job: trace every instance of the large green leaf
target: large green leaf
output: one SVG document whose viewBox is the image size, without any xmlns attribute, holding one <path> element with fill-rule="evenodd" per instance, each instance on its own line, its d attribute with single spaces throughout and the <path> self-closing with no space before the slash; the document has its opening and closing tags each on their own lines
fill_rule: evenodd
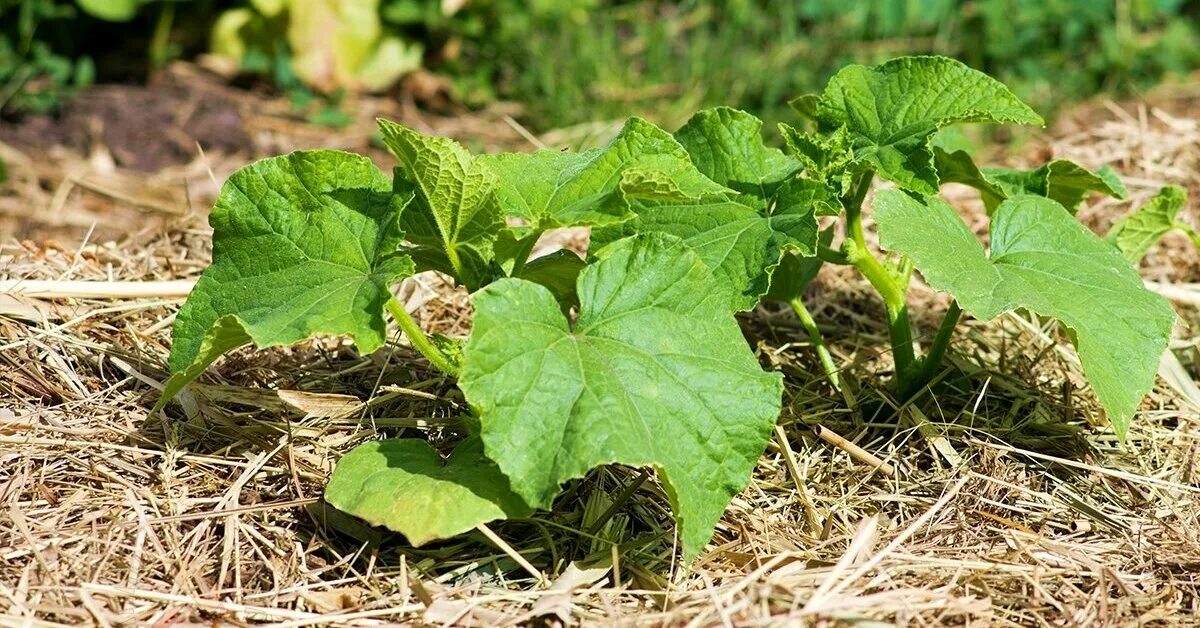
<svg viewBox="0 0 1200 628">
<path fill-rule="evenodd" d="M 784 253 L 816 254 L 818 225 L 814 213 L 819 203 L 826 205 L 838 203 L 833 192 L 826 184 L 804 179 L 791 179 L 780 188 L 777 200 L 768 203 L 749 195 L 732 198 L 710 196 L 693 201 L 671 202 L 642 201 L 637 205 L 637 218 L 625 223 L 593 232 L 592 246 L 598 248 L 632 234 L 649 232 L 666 233 L 682 238 L 713 271 L 714 276 L 728 286 L 733 311 L 751 310 L 770 285 L 770 277 Z"/>
<path fill-rule="evenodd" d="M 1043 120 L 999 82 L 955 60 L 943 57 L 902 57 L 875 67 L 853 65 L 845 67 L 830 80 L 818 103 L 817 115 L 822 124 L 832 128 L 847 127 L 856 157 L 869 164 L 881 176 L 908 190 L 926 195 L 937 193 L 938 179 L 928 142 L 939 127 L 956 122 L 984 122 L 1042 124 Z"/>
<path fill-rule="evenodd" d="M 1086 376 L 1119 436 L 1123 437 L 1141 400 L 1153 384 L 1160 357 L 1170 336 L 1175 313 L 1164 299 L 1146 289 L 1137 273 L 1116 249 L 1080 224 L 1058 203 L 1038 196 L 1018 196 L 1001 203 L 992 216 L 990 256 L 949 204 L 935 198 L 922 202 L 892 189 L 876 194 L 874 206 L 882 247 L 910 257 L 932 287 L 951 293 L 965 309 L 981 319 L 991 319 L 1005 311 L 1023 308 L 1056 319 L 1073 331 L 1078 352 Z"/>
<path fill-rule="evenodd" d="M 403 201 L 391 194 L 391 181 L 366 158 L 338 151 L 320 150 L 297 152 L 256 162 L 234 173 L 224 185 L 209 219 L 213 229 L 213 262 L 203 274 L 175 320 L 170 365 L 173 374 L 166 387 L 160 406 L 224 352 L 251 341 L 260 347 L 291 344 L 317 334 L 349 335 L 363 354 L 379 349 L 385 338 L 384 309 L 390 285 L 413 272 L 413 262 L 400 251 L 403 233 L 398 223 Z"/>
<path fill-rule="evenodd" d="M 700 171 L 710 179 L 742 193 L 754 195 L 764 199 L 771 197 L 778 186 L 798 172 L 804 166 L 800 161 L 786 155 L 780 150 L 765 146 L 761 135 L 762 121 L 750 114 L 727 106 L 697 112 L 674 136 L 686 150 Z"/>
<path fill-rule="evenodd" d="M 504 224 L 496 198 L 497 179 L 495 175 L 463 147 L 449 138 L 427 136 L 390 121 L 378 120 L 384 143 L 399 162 L 394 179 L 397 196 L 413 198 L 402 215 L 402 224 L 413 247 L 410 252 L 419 270 L 437 270 L 452 275 L 472 291 L 490 279 L 493 245 Z"/>
<path fill-rule="evenodd" d="M 517 279 L 501 279 L 474 295 L 475 321 L 467 346 L 460 387 L 479 413 L 486 452 L 509 478 L 514 491 L 535 507 L 548 507 L 564 483 L 599 465 L 615 463 L 656 468 L 679 522 L 685 555 L 694 557 L 708 539 L 730 499 L 745 487 L 780 409 L 782 382 L 780 375 L 762 371 L 728 308 L 728 299 L 698 256 L 675 237 L 644 234 L 607 247 L 600 260 L 584 270 L 579 279 L 580 315 L 572 326 L 550 292 L 542 286 Z"/>
<path fill-rule="evenodd" d="M 458 445 L 446 462 L 426 441 L 419 439 L 399 439 L 369 442 L 357 447 L 340 459 L 325 491 L 325 500 L 336 508 L 366 521 L 401 533 L 416 547 L 434 540 L 450 538 L 493 520 L 528 516 L 533 511 L 509 488 L 507 479 L 484 454 L 480 439 L 472 437 Z"/>
<path fill-rule="evenodd" d="M 629 197 L 682 199 L 729 191 L 702 175 L 692 163 L 686 151 L 670 134 L 642 119 L 631 118 L 616 137 L 605 147 L 579 153 L 542 150 L 532 153 L 512 153 L 484 156 L 479 159 L 499 179 L 498 196 L 505 215 L 522 219 L 536 230 L 570 226 L 596 226 L 616 223 L 632 217 L 628 201 Z"/>
<path fill-rule="evenodd" d="M 1126 259 L 1136 265 L 1159 240 L 1172 230 L 1181 230 L 1200 245 L 1200 239 L 1190 226 L 1177 220 L 1178 214 L 1186 202 L 1186 191 L 1180 187 L 1170 186 L 1164 188 L 1144 205 L 1123 218 L 1113 226 L 1107 237 L 1110 242 L 1116 245 Z"/>
</svg>

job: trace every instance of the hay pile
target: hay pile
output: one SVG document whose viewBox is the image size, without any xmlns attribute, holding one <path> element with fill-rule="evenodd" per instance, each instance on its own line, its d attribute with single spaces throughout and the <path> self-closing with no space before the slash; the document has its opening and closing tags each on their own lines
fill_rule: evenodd
<svg viewBox="0 0 1200 628">
<path fill-rule="evenodd" d="M 633 492 L 639 470 L 601 469 L 569 489 L 552 513 L 491 526 L 501 544 L 477 534 L 419 549 L 321 506 L 321 488 L 339 454 L 365 439 L 419 429 L 438 439 L 455 430 L 462 396 L 397 339 L 367 358 L 335 339 L 264 352 L 239 351 L 222 361 L 167 415 L 149 415 L 165 373 L 172 318 L 181 301 L 164 283 L 144 298 L 0 298 L 0 623 L 14 625 L 269 622 L 290 626 L 421 621 L 457 625 L 513 624 L 541 617 L 557 623 L 724 624 L 859 622 L 1109 625 L 1192 623 L 1200 609 L 1200 391 L 1188 387 L 1200 361 L 1192 310 L 1184 310 L 1174 347 L 1182 365 L 1149 396 L 1124 446 L 1110 434 L 1061 334 L 1043 321 L 1012 315 L 992 324 L 963 324 L 944 385 L 931 400 L 899 413 L 874 403 L 889 365 L 879 307 L 859 282 L 830 271 L 814 287 L 814 314 L 824 322 L 857 410 L 830 390 L 791 315 L 762 310 L 743 321 L 763 360 L 787 374 L 786 412 L 749 488 L 734 500 L 706 553 L 692 566 L 678 564 L 666 498 L 652 479 Z M 209 155 L 151 177 L 90 178 L 88 162 L 6 150 L 14 181 L 0 200 L 7 233 L 38 236 L 0 243 L 0 280 L 106 280 L 117 293 L 139 282 L 195 279 L 209 258 L 203 209 L 238 159 Z M 1097 166 L 1108 162 L 1124 175 L 1137 201 L 1165 182 L 1184 184 L 1200 199 L 1200 121 L 1148 107 L 1095 109 L 1042 150 Z M 406 303 L 428 329 L 461 334 L 470 315 L 463 294 L 426 275 L 403 286 Z M 1171 240 L 1147 261 L 1146 276 L 1180 285 L 1197 280 L 1200 257 Z M 926 289 L 913 306 L 919 325 L 930 333 L 943 300 Z M 821 430 L 841 435 L 881 460 L 868 465 L 816 435 Z M 1129 205 L 1105 200 L 1087 207 L 1084 219 L 1100 228 Z M 542 584 L 513 558 L 515 552 L 550 584 Z"/>
</svg>

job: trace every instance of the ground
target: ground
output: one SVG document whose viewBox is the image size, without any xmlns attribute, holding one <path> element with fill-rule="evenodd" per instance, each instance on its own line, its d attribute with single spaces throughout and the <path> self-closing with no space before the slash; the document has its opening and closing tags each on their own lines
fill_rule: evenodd
<svg viewBox="0 0 1200 628">
<path fill-rule="evenodd" d="M 284 104 L 220 85 L 181 65 L 166 84 L 146 90 L 114 89 L 61 120 L 0 125 L 0 153 L 11 177 L 0 193 L 0 279 L 110 281 L 113 292 L 151 285 L 145 298 L 27 298 L 0 294 L 0 623 L 5 625 L 272 622 L 291 626 L 409 621 L 457 625 L 496 625 L 534 621 L 632 624 L 887 623 L 1002 625 L 1200 625 L 1200 344 L 1197 340 L 1200 258 L 1183 240 L 1170 239 L 1143 264 L 1146 277 L 1171 293 L 1181 317 L 1162 375 L 1122 444 L 1106 426 L 1065 338 L 1051 323 L 1020 315 L 962 325 L 944 377 L 932 396 L 899 410 L 888 405 L 885 383 L 889 365 L 879 304 L 859 280 L 830 271 L 820 276 L 809 299 L 842 366 L 848 399 L 833 393 L 791 314 L 762 307 L 741 320 L 762 361 L 786 375 L 785 412 L 749 488 L 733 501 L 704 555 L 689 566 L 678 561 L 666 498 L 652 479 L 629 494 L 639 470 L 606 468 L 571 486 L 550 514 L 491 526 L 499 543 L 479 533 L 419 549 L 323 507 L 320 490 L 339 454 L 365 439 L 420 428 L 439 441 L 453 435 L 460 395 L 398 337 L 374 356 L 359 356 L 347 343 L 326 339 L 287 349 L 237 352 L 213 368 L 177 409 L 150 413 L 163 379 L 178 294 L 146 282 L 196 278 L 209 260 L 206 212 L 224 177 L 249 158 L 306 146 L 334 146 L 367 152 L 389 167 L 387 156 L 369 145 L 373 116 L 384 115 L 488 149 L 566 144 L 563 132 L 534 138 L 501 109 L 449 117 L 429 116 L 403 104 L 367 100 L 354 104 L 355 122 L 343 131 L 322 130 L 295 122 Z M 1167 182 L 1186 186 L 1200 199 L 1200 106 L 1195 94 L 1165 92 L 1138 103 L 1094 103 L 1064 117 L 1045 136 L 1005 156 L 1013 163 L 1058 156 L 1116 168 L 1130 185 L 1130 201 L 1092 201 L 1080 214 L 1096 230 Z M 401 286 L 405 303 L 429 330 L 461 335 L 470 314 L 464 293 L 427 274 Z M 918 285 L 912 309 L 922 331 L 931 332 L 945 299 Z M 963 188 L 947 194 L 984 232 L 978 200 Z M 826 439 L 837 433 L 881 460 L 866 463 Z M 567 233 L 546 245 L 582 246 L 587 234 Z M 570 131 L 604 136 L 607 124 Z"/>
</svg>

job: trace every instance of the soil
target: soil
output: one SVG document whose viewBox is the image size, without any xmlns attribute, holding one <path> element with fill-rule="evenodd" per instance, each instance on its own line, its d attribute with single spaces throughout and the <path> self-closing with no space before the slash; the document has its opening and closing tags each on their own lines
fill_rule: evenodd
<svg viewBox="0 0 1200 628">
<path fill-rule="evenodd" d="M 97 146 L 104 146 L 110 151 L 117 166 L 140 172 L 156 172 L 168 167 L 184 165 L 195 158 L 197 144 L 206 151 L 218 150 L 225 153 L 248 153 L 253 146 L 237 103 L 216 91 L 200 89 L 168 79 L 162 83 L 146 86 L 124 85 L 106 85 L 90 87 L 77 95 L 56 115 L 29 115 L 21 119 L 0 124 L 0 141 L 20 149 L 37 150 L 59 145 L 87 156 Z"/>
</svg>

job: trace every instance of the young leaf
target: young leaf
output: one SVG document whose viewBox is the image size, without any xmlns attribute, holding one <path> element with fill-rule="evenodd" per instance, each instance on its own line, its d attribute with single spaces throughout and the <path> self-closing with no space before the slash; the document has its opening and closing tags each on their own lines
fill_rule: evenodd
<svg viewBox="0 0 1200 628">
<path fill-rule="evenodd" d="M 470 403 L 478 410 L 486 452 L 509 478 L 513 489 L 534 507 L 548 507 L 564 483 L 599 465 L 615 463 L 656 468 L 665 486 L 680 527 L 685 555 L 693 558 L 705 544 L 729 500 L 746 485 L 780 409 L 782 381 L 778 373 L 763 373 L 728 308 L 728 300 L 701 259 L 678 239 L 662 235 L 640 235 L 606 247 L 600 260 L 579 275 L 580 315 L 572 327 L 547 288 L 517 279 L 502 279 L 474 294 L 475 322 L 465 350 L 465 363 L 460 385 Z"/>
<path fill-rule="evenodd" d="M 808 178 L 823 181 L 832 186 L 838 194 L 846 194 L 850 191 L 855 174 L 862 169 L 856 162 L 848 133 L 844 125 L 826 136 L 812 134 L 802 131 L 781 122 L 779 128 L 788 150 L 802 162 Z M 840 205 L 835 204 L 824 214 L 819 207 L 818 215 L 839 215 L 842 209 Z"/>
<path fill-rule="evenodd" d="M 845 125 L 850 134 L 856 158 L 866 162 L 881 176 L 896 183 L 901 188 L 925 195 L 937 193 L 938 179 L 928 142 L 939 127 L 956 122 L 982 122 L 1042 124 L 1043 120 L 999 82 L 955 60 L 943 57 L 902 57 L 875 67 L 853 65 L 843 68 L 830 81 L 820 99 L 816 113 L 821 123 L 833 129 Z"/>
<path fill-rule="evenodd" d="M 597 226 L 617 223 L 632 217 L 627 197 L 663 197 L 683 199 L 729 191 L 702 175 L 692 163 L 687 153 L 670 134 L 642 119 L 631 118 L 616 137 L 603 148 L 577 153 L 542 150 L 532 153 L 509 153 L 479 157 L 480 161 L 499 178 L 498 197 L 505 215 L 524 219 L 532 228 L 541 230 L 569 226 Z"/>
<path fill-rule="evenodd" d="M 446 461 L 423 439 L 398 439 L 368 442 L 357 447 L 340 459 L 335 468 L 325 492 L 326 501 L 339 510 L 380 526 L 402 533 L 413 546 L 420 546 L 434 540 L 446 539 L 471 530 L 480 524 L 500 519 L 527 517 L 533 510 L 510 490 L 507 479 L 483 453 L 482 443 L 476 436 L 459 443 Z"/>
<path fill-rule="evenodd" d="M 203 274 L 175 320 L 170 365 L 172 373 L 159 403 L 160 407 L 226 351 L 251 341 L 260 347 L 291 344 L 317 334 L 349 335 L 363 354 L 381 347 L 386 336 L 383 312 L 391 284 L 413 273 L 413 262 L 399 250 L 404 236 L 399 224 L 403 201 L 391 194 L 391 181 L 365 157 L 331 150 L 297 152 L 256 162 L 234 173 L 224 185 L 209 220 L 213 228 L 213 262 Z"/>
<path fill-rule="evenodd" d="M 815 255 L 818 226 L 814 213 L 817 203 L 838 203 L 832 191 L 822 183 L 794 178 L 781 187 L 778 200 L 768 203 L 749 195 L 728 199 L 724 197 L 706 197 L 695 201 L 673 202 L 640 202 L 637 207 L 637 217 L 627 223 L 593 231 L 592 246 L 598 248 L 631 234 L 651 232 L 670 234 L 682 238 L 712 270 L 714 276 L 729 288 L 731 311 L 751 310 L 769 286 L 771 274 L 785 252 Z"/>
<path fill-rule="evenodd" d="M 1057 319 L 1074 333 L 1077 349 L 1085 373 L 1119 437 L 1124 437 L 1133 413 L 1152 385 L 1175 318 L 1169 303 L 1146 289 L 1136 271 L 1109 245 L 1077 221 L 1058 203 L 1041 197 L 1021 196 L 1004 201 L 992 216 L 990 256 L 950 206 L 937 198 L 922 203 L 897 190 L 876 193 L 874 214 L 883 247 L 910 257 L 932 287 L 951 293 L 965 309 L 982 319 L 991 319 L 1005 311 L 1023 308 Z"/>
<path fill-rule="evenodd" d="M 412 245 L 410 252 L 420 270 L 438 270 L 451 275 L 472 290 L 489 280 L 494 242 L 504 224 L 496 198 L 497 178 L 464 148 L 449 138 L 427 136 L 382 118 L 379 123 L 384 143 L 400 164 L 394 176 L 397 196 L 413 198 L 402 215 L 402 224 Z"/>
<path fill-rule="evenodd" d="M 711 180 L 744 194 L 750 194 L 766 199 L 771 197 L 780 184 L 792 177 L 802 168 L 803 164 L 779 150 L 765 146 L 761 135 L 762 121 L 750 114 L 727 106 L 697 112 L 688 122 L 675 133 L 675 138 L 684 147 L 699 170 Z"/>
<path fill-rule="evenodd" d="M 1155 244 L 1170 231 L 1180 229 L 1200 245 L 1200 240 L 1191 227 L 1177 220 L 1178 214 L 1186 202 L 1186 191 L 1180 187 L 1170 186 L 1163 188 L 1143 206 L 1123 218 L 1113 226 L 1107 237 L 1110 242 L 1116 245 L 1126 259 L 1136 265 Z"/>
</svg>

